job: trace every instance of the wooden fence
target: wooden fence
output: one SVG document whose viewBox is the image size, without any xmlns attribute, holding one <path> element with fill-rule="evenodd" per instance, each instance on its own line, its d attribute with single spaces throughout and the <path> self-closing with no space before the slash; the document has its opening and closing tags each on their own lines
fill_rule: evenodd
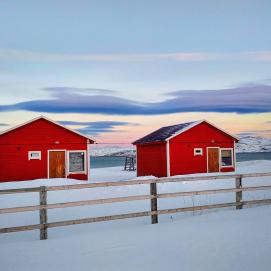
<svg viewBox="0 0 271 271">
<path fill-rule="evenodd" d="M 0 190 L 0 196 L 9 194 L 28 193 L 38 192 L 40 196 L 40 205 L 6 208 L 0 209 L 0 214 L 15 213 L 31 211 L 39 211 L 40 219 L 40 223 L 30 225 L 5 228 L 0 228 L 0 233 L 7 233 L 34 230 L 40 230 L 40 239 L 44 240 L 48 238 L 47 229 L 57 227 L 87 223 L 142 217 L 150 216 L 153 224 L 158 222 L 158 215 L 182 212 L 204 210 L 217 208 L 236 207 L 236 209 L 242 209 L 243 206 L 258 204 L 271 204 L 271 199 L 266 199 L 242 201 L 242 193 L 247 191 L 266 190 L 271 189 L 271 185 L 242 187 L 242 179 L 247 178 L 271 176 L 271 172 L 267 173 L 252 173 L 248 174 L 207 176 L 187 177 L 150 179 L 110 182 L 81 184 L 54 186 L 46 186 L 27 188 L 12 189 Z M 140 200 L 150 200 L 151 206 L 150 211 L 138 212 L 106 216 L 85 218 L 79 219 L 54 222 L 48 222 L 47 210 L 50 209 L 74 207 L 92 205 L 134 201 Z M 139 195 L 123 197 L 97 199 L 49 204 L 47 202 L 47 193 L 55 191 L 103 187 L 126 186 L 129 185 L 150 185 L 150 194 L 146 195 Z M 170 198 L 187 196 L 202 195 L 217 194 L 220 193 L 236 193 L 236 198 L 235 202 L 196 206 L 170 209 L 158 210 L 157 200 L 163 198 Z M 227 180 L 231 181 L 235 179 L 235 188 L 229 188 L 210 190 L 180 192 L 157 194 L 157 184 L 162 183 L 187 182 L 191 182 L 213 180 Z"/>
</svg>

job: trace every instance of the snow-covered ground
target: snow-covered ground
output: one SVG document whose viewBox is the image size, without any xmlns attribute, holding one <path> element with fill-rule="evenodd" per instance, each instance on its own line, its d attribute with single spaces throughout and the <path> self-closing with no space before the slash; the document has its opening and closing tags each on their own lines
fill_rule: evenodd
<svg viewBox="0 0 271 271">
<path fill-rule="evenodd" d="M 76 235 L 70 234 L 69 230 L 62 229 L 66 234 L 52 236 L 48 241 L 20 241 L 14 240 L 0 243 L 1 270 L 5 271 L 14 270 L 28 271 L 32 270 L 47 271 L 66 270 L 73 271 L 96 270 L 103 271 L 114 270 L 118 271 L 149 270 L 161 271 L 168 270 L 180 270 L 189 271 L 193 270 L 220 271 L 238 271 L 242 270 L 251 271 L 269 271 L 271 263 L 270 255 L 271 247 L 271 207 L 256 207 L 239 211 L 226 211 L 200 216 L 196 216 L 177 221 L 152 225 L 142 225 L 101 230 L 97 229 L 86 231 L 79 227 Z"/>
<path fill-rule="evenodd" d="M 237 211 L 232 208 L 192 213 L 185 213 L 159 216 L 159 225 L 150 225 L 150 218 L 141 218 L 117 221 L 71 226 L 61 228 L 49 229 L 49 239 L 45 241 L 40 241 L 38 231 L 23 232 L 0 235 L 0 271 L 13 270 L 117 270 L 230 270 L 270 270 L 271 261 L 270 257 L 271 245 L 271 206 L 264 207 L 255 207 Z M 136 201 L 130 202 L 48 210 L 48 222 L 64 220 L 150 210 L 150 201 Z M 149 193 L 149 185 L 139 185 L 137 186 L 113 187 L 91 189 L 48 192 L 48 203 L 145 194 Z M 235 196 L 233 192 L 228 194 L 204 195 L 166 199 L 159 199 L 158 203 L 159 209 L 201 205 L 235 201 Z M 179 183 L 158 184 L 158 193 L 181 191 L 190 191 L 230 187 L 234 187 L 234 180 L 224 180 L 222 181 L 206 181 Z M 124 172 L 121 167 L 93 169 L 90 182 L 98 182 L 135 179 L 135 172 Z M 39 223 L 39 215 L 37 211 L 33 212 L 0 215 L 0 228 Z M 38 193 L 28 193 L 27 194 L 7 195 L 0 196 L 0 208 L 33 205 L 38 204 Z M 58 179 L 0 184 L 0 189 L 46 185 L 56 185 L 76 183 L 86 183 L 73 180 Z M 271 172 L 271 161 L 249 161 L 238 163 L 238 173 L 257 172 Z M 244 200 L 271 198 L 271 191 L 264 191 L 244 192 Z M 249 186 L 261 184 L 271 185 L 271 177 L 244 179 L 244 186 Z"/>
<path fill-rule="evenodd" d="M 256 207 L 238 211 L 224 211 L 201 216 L 196 216 L 172 222 L 153 225 L 148 224 L 135 226 L 121 227 L 106 230 L 92 229 L 86 230 L 78 225 L 76 236 L 70 232 L 70 228 L 62 229 L 65 234 L 50 236 L 49 240 L 43 241 L 33 240 L 24 242 L 14 239 L 0 242 L 1 271 L 19 270 L 24 271 L 36 270 L 43 271 L 75 271 L 80 270 L 107 271 L 112 270 L 121 271 L 148 270 L 162 271 L 167 270 L 200 271 L 238 271 L 242 270 L 251 271 L 269 271 L 271 263 L 270 255 L 271 247 L 271 207 Z"/>
</svg>

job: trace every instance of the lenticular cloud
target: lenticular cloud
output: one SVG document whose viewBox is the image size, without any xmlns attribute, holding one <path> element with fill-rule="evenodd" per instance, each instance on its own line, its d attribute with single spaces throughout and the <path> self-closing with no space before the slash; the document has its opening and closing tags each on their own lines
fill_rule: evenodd
<svg viewBox="0 0 271 271">
<path fill-rule="evenodd" d="M 105 90 L 93 91 L 89 89 L 69 88 L 62 88 L 62 92 L 57 88 L 50 88 L 50 98 L 41 100 L 33 100 L 7 105 L 0 105 L 0 111 L 11 111 L 22 110 L 36 112 L 59 113 L 93 113 L 109 115 L 158 115 L 174 113 L 189 112 L 227 112 L 246 113 L 271 112 L 271 86 L 267 85 L 253 85 L 217 90 L 183 90 L 166 93 L 166 98 L 160 102 L 151 102 L 137 101 L 116 96 L 114 92 Z"/>
</svg>

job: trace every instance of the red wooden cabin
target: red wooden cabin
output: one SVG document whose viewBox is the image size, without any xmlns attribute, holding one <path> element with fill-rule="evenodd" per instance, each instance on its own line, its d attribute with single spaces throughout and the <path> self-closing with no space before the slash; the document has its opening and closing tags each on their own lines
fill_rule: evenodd
<svg viewBox="0 0 271 271">
<path fill-rule="evenodd" d="M 137 153 L 137 176 L 143 176 L 152 175 L 158 177 L 163 177 L 177 175 L 197 173 L 218 172 L 227 172 L 234 171 L 236 166 L 235 151 L 235 143 L 238 142 L 238 139 L 205 120 L 179 124 L 160 128 L 152 133 L 132 143 L 136 145 Z"/>
<path fill-rule="evenodd" d="M 67 128 L 42 116 L 25 123 L 0 133 L 0 182 L 29 180 L 43 178 L 71 178 L 83 180 L 87 180 L 89 176 L 89 145 L 95 142 L 81 133 Z"/>
</svg>

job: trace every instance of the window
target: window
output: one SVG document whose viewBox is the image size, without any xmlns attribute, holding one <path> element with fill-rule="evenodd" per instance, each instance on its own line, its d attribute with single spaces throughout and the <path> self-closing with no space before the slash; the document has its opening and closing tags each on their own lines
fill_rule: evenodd
<svg viewBox="0 0 271 271">
<path fill-rule="evenodd" d="M 69 172 L 72 173 L 78 173 L 85 172 L 85 166 L 86 158 L 85 160 L 86 152 L 84 151 L 69 151 L 68 157 L 69 161 Z"/>
<path fill-rule="evenodd" d="M 202 156 L 203 154 L 203 149 L 201 148 L 194 148 L 194 156 Z"/>
<path fill-rule="evenodd" d="M 232 149 L 221 149 L 221 166 L 224 167 L 229 167 L 233 166 L 233 158 Z"/>
<path fill-rule="evenodd" d="M 41 151 L 29 151 L 28 154 L 28 160 L 41 160 Z"/>
</svg>

